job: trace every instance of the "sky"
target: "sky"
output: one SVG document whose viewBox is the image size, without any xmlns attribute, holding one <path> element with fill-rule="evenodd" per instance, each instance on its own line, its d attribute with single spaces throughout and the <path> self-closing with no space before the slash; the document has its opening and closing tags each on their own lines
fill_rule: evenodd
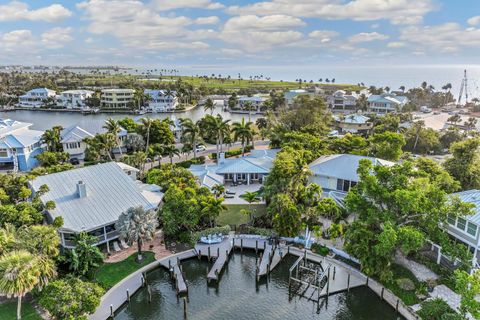
<svg viewBox="0 0 480 320">
<path fill-rule="evenodd" d="M 72 0 L 65 1 L 27 0 L 18 1 L 0 0 L 0 64 L 7 64 L 156 66 L 279 66 L 346 66 L 438 64 L 480 64 L 480 0 L 266 0 L 262 1 L 204 0 Z"/>
</svg>

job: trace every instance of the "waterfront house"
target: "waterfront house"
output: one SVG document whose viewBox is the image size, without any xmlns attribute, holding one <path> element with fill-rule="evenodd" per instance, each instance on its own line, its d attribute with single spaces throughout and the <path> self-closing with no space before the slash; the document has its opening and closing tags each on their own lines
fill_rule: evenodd
<svg viewBox="0 0 480 320">
<path fill-rule="evenodd" d="M 385 93 L 380 95 L 370 95 L 367 100 L 367 108 L 368 112 L 380 114 L 385 114 L 385 113 L 401 111 L 405 105 L 409 102 L 408 98 L 405 96 L 399 96 L 392 93 Z"/>
<path fill-rule="evenodd" d="M 254 96 L 250 96 L 252 97 L 244 96 L 239 96 L 237 100 L 235 107 L 231 109 L 233 110 L 240 110 L 252 112 L 257 112 L 262 111 L 263 108 L 265 103 L 268 99 L 266 96 L 261 96 L 258 95 Z M 227 98 L 224 102 L 224 106 L 228 106 L 228 100 Z"/>
<path fill-rule="evenodd" d="M 18 97 L 19 102 L 18 103 L 19 107 L 39 108 L 44 106 L 50 102 L 53 104 L 56 96 L 56 91 L 45 88 L 35 88 Z"/>
<path fill-rule="evenodd" d="M 72 237 L 83 231 L 97 238 L 97 245 L 106 244 L 108 251 L 110 246 L 110 242 L 114 241 L 119 237 L 119 233 L 115 229 L 115 223 L 123 212 L 132 207 L 142 206 L 146 210 L 156 210 L 163 197 L 159 187 L 154 185 L 146 185 L 134 180 L 115 162 L 109 162 L 80 168 L 67 171 L 40 176 L 29 182 L 33 192 L 38 192 L 42 185 L 47 185 L 50 190 L 40 197 L 42 202 L 52 201 L 56 204 L 55 208 L 46 212 L 47 220 L 51 224 L 56 217 L 63 217 L 63 225 L 59 230 L 62 246 L 66 248 L 73 248 Z"/>
<path fill-rule="evenodd" d="M 101 91 L 101 107 L 109 109 L 122 109 L 129 108 L 134 101 L 134 96 L 135 90 L 131 89 L 105 89 Z"/>
<path fill-rule="evenodd" d="M 88 108 L 86 104 L 87 99 L 93 96 L 94 92 L 89 90 L 67 90 L 69 91 L 64 91 L 59 94 L 56 99 L 57 106 L 68 109 L 83 109 Z"/>
<path fill-rule="evenodd" d="M 20 171 L 28 171 L 37 166 L 39 161 L 34 157 L 44 151 L 42 140 L 43 131 L 29 129 L 33 124 L 7 119 L 0 119 L 0 171 L 11 171 L 15 172 Z"/>
<path fill-rule="evenodd" d="M 189 169 L 192 174 L 197 177 L 201 185 L 210 189 L 215 185 L 219 184 L 223 185 L 232 184 L 262 184 L 273 166 L 273 162 L 280 149 L 269 149 L 267 150 L 252 150 L 249 155 L 244 157 L 232 158 L 225 158 L 225 153 L 220 153 L 218 164 L 192 165 Z"/>
<path fill-rule="evenodd" d="M 476 190 L 474 189 L 451 194 L 451 196 L 459 197 L 462 202 L 470 203 L 474 205 L 473 214 L 469 216 L 461 217 L 448 217 L 447 222 L 449 223 L 446 227 L 448 234 L 460 242 L 466 245 L 474 255 L 473 267 L 479 267 L 478 260 L 480 253 L 480 200 L 480 190 Z"/>
<path fill-rule="evenodd" d="M 70 159 L 74 159 L 83 160 L 85 157 L 85 152 L 88 145 L 84 142 L 85 138 L 93 138 L 96 134 L 105 133 L 108 131 L 104 128 L 105 121 L 100 121 L 85 121 L 66 128 L 61 133 L 61 142 L 63 149 L 63 151 L 69 154 Z M 126 151 L 125 147 L 128 131 L 122 128 L 118 134 L 120 142 L 120 147 L 122 148 L 122 152 Z M 114 148 L 113 153 L 119 153 L 118 148 Z"/>
<path fill-rule="evenodd" d="M 337 90 L 331 95 L 327 97 L 327 104 L 330 109 L 334 112 L 339 112 L 348 113 L 355 112 L 357 107 L 357 98 L 356 94 L 352 92 L 348 93 L 343 90 Z"/>
<path fill-rule="evenodd" d="M 165 90 L 153 90 L 147 89 L 144 91 L 145 95 L 149 97 L 145 106 L 148 111 L 155 112 L 165 112 L 175 110 L 178 104 L 178 99 L 177 95 L 175 91 L 170 92 Z"/>
<path fill-rule="evenodd" d="M 359 165 L 361 159 L 369 159 L 374 165 L 391 166 L 395 163 L 385 160 L 371 157 L 347 154 L 335 154 L 333 155 L 329 155 L 321 156 L 310 164 L 309 167 L 312 172 L 312 175 L 310 181 L 321 186 L 324 192 L 334 191 L 347 192 L 358 183 L 359 179 L 357 172 Z"/>
<path fill-rule="evenodd" d="M 371 122 L 369 117 L 359 114 L 351 114 L 343 116 L 334 116 L 335 121 L 337 126 L 340 133 L 351 133 L 368 134 L 373 127 L 373 123 Z"/>
</svg>

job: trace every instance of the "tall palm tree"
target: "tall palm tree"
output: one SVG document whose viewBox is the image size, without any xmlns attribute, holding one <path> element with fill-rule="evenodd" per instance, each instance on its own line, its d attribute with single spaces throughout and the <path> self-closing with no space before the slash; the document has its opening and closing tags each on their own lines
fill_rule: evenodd
<svg viewBox="0 0 480 320">
<path fill-rule="evenodd" d="M 180 156 L 180 151 L 174 146 L 176 145 L 171 144 L 169 145 L 167 145 L 163 146 L 163 153 L 168 155 L 170 159 L 170 163 L 173 164 L 173 158 L 176 154 L 176 156 Z"/>
<path fill-rule="evenodd" d="M 224 199 L 223 197 L 215 198 L 210 197 L 206 199 L 208 200 L 202 202 L 201 204 L 203 208 L 202 208 L 201 212 L 207 216 L 210 222 L 210 226 L 213 227 L 215 219 L 217 218 L 222 211 L 227 210 L 227 208 L 223 203 Z"/>
<path fill-rule="evenodd" d="M 254 133 L 251 127 L 252 123 L 250 122 L 245 122 L 245 118 L 242 118 L 242 121 L 233 123 L 232 128 L 232 133 L 234 134 L 234 138 L 235 142 L 240 140 L 242 147 L 242 156 L 244 156 L 245 150 L 245 146 L 251 142 L 249 141 L 253 141 L 253 135 Z"/>
<path fill-rule="evenodd" d="M 151 118 L 147 117 L 148 118 L 142 118 L 141 121 L 143 127 L 145 128 L 146 132 L 146 141 L 145 152 L 148 153 L 149 146 L 150 130 L 151 127 L 153 123 L 153 121 Z"/>
<path fill-rule="evenodd" d="M 120 131 L 121 133 L 122 128 L 119 124 L 119 122 L 111 118 L 109 118 L 105 121 L 105 125 L 102 127 L 105 129 L 110 133 L 114 135 L 116 143 L 120 153 L 120 156 L 123 156 L 121 145 L 121 141 L 119 135 Z"/>
<path fill-rule="evenodd" d="M 224 195 L 224 194 L 226 190 L 224 185 L 222 184 L 217 184 L 213 186 L 212 189 L 213 192 L 215 197 L 218 198 Z"/>
<path fill-rule="evenodd" d="M 36 256 L 29 252 L 24 250 L 14 251 L 6 254 L 0 258 L 0 293 L 9 297 L 15 297 L 18 299 L 17 308 L 17 319 L 21 319 L 21 309 L 22 297 L 35 288 L 40 283 L 41 267 L 40 259 Z"/>
<path fill-rule="evenodd" d="M 205 103 L 204 105 L 204 109 L 205 111 L 209 110 L 211 111 L 211 115 L 213 115 L 213 111 L 215 110 L 215 105 L 212 99 L 210 98 L 208 98 Z"/>
<path fill-rule="evenodd" d="M 197 158 L 197 152 L 196 148 L 197 144 L 201 141 L 201 129 L 198 121 L 194 122 L 190 119 L 180 119 L 183 130 L 183 138 L 184 136 L 192 147 L 193 148 L 194 158 Z"/>
<path fill-rule="evenodd" d="M 222 116 L 218 115 L 215 117 L 208 115 L 204 118 L 207 127 L 210 132 L 212 132 L 215 137 L 216 141 L 216 147 L 217 161 L 218 161 L 220 153 L 223 147 L 223 143 L 225 138 L 230 132 L 230 126 L 229 124 L 230 120 L 223 120 Z"/>
<path fill-rule="evenodd" d="M 61 147 L 60 143 L 61 139 L 61 132 L 64 128 L 60 126 L 56 126 L 45 131 L 42 136 L 42 140 L 47 146 L 48 150 L 52 152 L 57 152 Z"/>
<path fill-rule="evenodd" d="M 142 253 L 142 247 L 144 242 L 153 239 L 158 224 L 157 213 L 153 210 L 146 210 L 141 206 L 137 207 L 131 207 L 121 214 L 115 226 L 119 232 L 121 238 L 126 239 L 130 246 L 135 242 L 137 242 L 137 262 L 141 262 L 143 260 Z"/>
</svg>

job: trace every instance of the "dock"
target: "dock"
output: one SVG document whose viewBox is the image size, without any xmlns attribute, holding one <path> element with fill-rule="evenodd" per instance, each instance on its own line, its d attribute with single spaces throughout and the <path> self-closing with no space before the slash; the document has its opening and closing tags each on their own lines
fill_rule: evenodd
<svg viewBox="0 0 480 320">
<path fill-rule="evenodd" d="M 207 257 L 208 261 L 213 260 L 215 261 L 207 276 L 208 281 L 212 280 L 219 281 L 219 276 L 225 265 L 228 261 L 231 252 L 233 248 L 233 241 L 229 238 L 225 238 L 221 243 L 215 244 L 208 244 L 198 243 L 195 247 L 195 249 L 199 258 L 203 257 Z"/>
<path fill-rule="evenodd" d="M 195 257 L 195 251 L 190 250 L 169 259 L 165 259 L 160 262 L 160 266 L 161 265 L 169 270 L 172 278 L 174 280 L 176 289 L 177 295 L 185 293 L 188 293 L 188 289 L 182 267 L 180 262 L 185 259 Z"/>
</svg>

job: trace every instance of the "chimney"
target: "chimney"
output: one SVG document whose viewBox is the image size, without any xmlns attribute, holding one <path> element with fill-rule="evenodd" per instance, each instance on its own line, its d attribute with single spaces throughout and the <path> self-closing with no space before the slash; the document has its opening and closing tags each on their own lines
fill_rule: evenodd
<svg viewBox="0 0 480 320">
<path fill-rule="evenodd" d="M 77 186 L 76 184 L 77 189 L 77 193 L 79 198 L 83 198 L 87 196 L 86 184 L 82 181 L 78 181 Z"/>
<path fill-rule="evenodd" d="M 222 152 L 220 153 L 219 154 L 219 158 L 218 162 L 219 164 L 223 164 L 225 161 L 225 154 L 226 153 Z"/>
</svg>

